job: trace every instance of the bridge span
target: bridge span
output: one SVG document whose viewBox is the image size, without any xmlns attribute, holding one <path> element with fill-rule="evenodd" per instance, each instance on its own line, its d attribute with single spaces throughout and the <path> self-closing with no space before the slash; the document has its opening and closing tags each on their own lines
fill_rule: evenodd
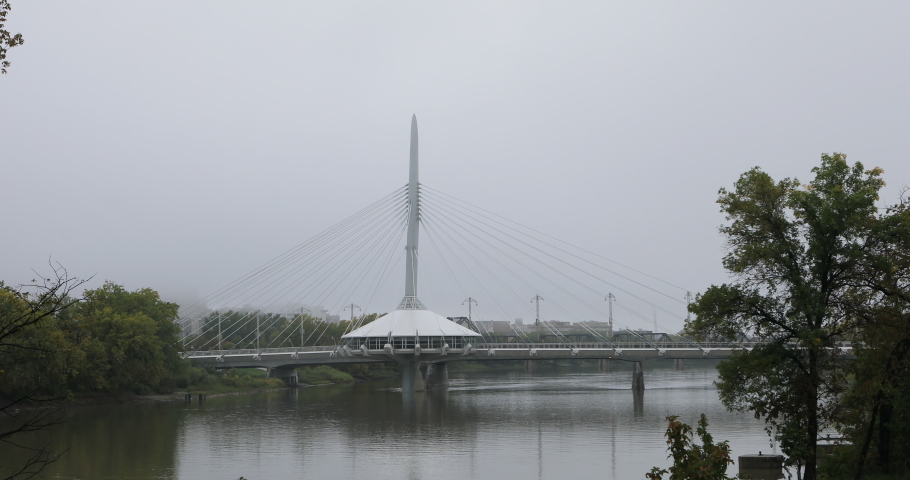
<svg viewBox="0 0 910 480">
<path fill-rule="evenodd" d="M 345 345 L 232 350 L 190 351 L 185 355 L 195 366 L 219 369 L 242 368 L 266 368 L 272 378 L 280 378 L 290 385 L 298 383 L 295 368 L 306 366 L 357 364 L 364 363 L 398 362 L 404 366 L 403 389 L 423 389 L 425 384 L 447 385 L 447 364 L 452 362 L 521 360 L 533 365 L 534 360 L 604 360 L 630 362 L 634 363 L 632 383 L 633 388 L 645 388 L 641 371 L 641 362 L 660 359 L 727 359 L 739 351 L 749 351 L 759 343 L 708 343 L 696 345 L 685 342 L 675 342 L 656 345 L 630 342 L 622 344 L 587 343 L 570 345 L 559 343 L 498 344 L 490 343 L 467 344 L 462 348 L 448 348 L 445 344 L 442 348 L 422 349 L 417 345 L 413 348 L 394 348 L 388 343 L 381 349 L 369 349 L 363 344 L 360 349 L 350 349 Z M 852 346 L 842 346 L 837 349 L 847 359 L 853 356 Z M 427 375 L 420 374 L 419 364 L 427 364 Z"/>
<path fill-rule="evenodd" d="M 426 363 L 444 363 L 464 361 L 591 359 L 611 359 L 619 361 L 638 362 L 657 359 L 729 358 L 735 351 L 753 348 L 754 344 L 734 344 L 724 343 L 700 345 L 696 347 L 684 342 L 655 346 L 640 343 L 618 344 L 604 344 L 590 343 L 571 345 L 560 343 L 481 343 L 460 348 L 421 349 L 417 348 L 393 349 L 389 344 L 382 349 L 351 349 L 344 346 L 321 346 L 228 350 L 195 351 L 185 354 L 195 366 L 218 368 L 291 368 L 305 366 L 332 365 L 359 363 L 398 362 L 414 359 Z"/>
</svg>

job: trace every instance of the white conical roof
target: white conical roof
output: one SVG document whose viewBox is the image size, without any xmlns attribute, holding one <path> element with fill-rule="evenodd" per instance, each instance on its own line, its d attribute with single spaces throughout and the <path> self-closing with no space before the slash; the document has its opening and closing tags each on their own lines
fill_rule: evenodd
<svg viewBox="0 0 910 480">
<path fill-rule="evenodd" d="M 439 336 L 481 336 L 477 333 L 457 324 L 440 315 L 425 309 L 399 309 L 380 317 L 372 322 L 346 334 L 341 338 L 386 337 L 409 337 L 418 336 L 422 337 Z"/>
</svg>

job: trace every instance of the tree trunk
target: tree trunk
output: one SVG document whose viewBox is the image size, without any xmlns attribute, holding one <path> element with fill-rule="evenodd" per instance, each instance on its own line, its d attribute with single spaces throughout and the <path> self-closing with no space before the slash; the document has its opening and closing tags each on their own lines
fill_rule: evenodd
<svg viewBox="0 0 910 480">
<path fill-rule="evenodd" d="M 883 402 L 880 409 L 879 438 L 878 446 L 879 456 L 879 465 L 883 473 L 888 474 L 890 462 L 890 424 L 893 407 L 890 398 L 886 398 Z"/>
<path fill-rule="evenodd" d="M 890 473 L 890 449 L 891 433 L 890 426 L 893 410 L 893 394 L 886 394 L 883 398 L 880 411 L 879 444 L 879 465 L 885 475 Z M 904 360 L 910 348 L 910 339 L 904 337 L 895 346 L 885 368 L 886 381 L 892 387 L 892 391 L 900 389 L 903 384 Z"/>
<path fill-rule="evenodd" d="M 804 480 L 816 480 L 817 476 L 817 458 L 818 420 L 818 390 L 819 376 L 817 352 L 811 349 L 809 351 L 809 366 L 810 384 L 807 401 L 808 413 L 807 418 L 808 454 L 806 460 L 806 464 Z"/>
<path fill-rule="evenodd" d="M 881 389 L 876 396 L 871 414 L 869 425 L 867 432 L 866 437 L 862 446 L 854 478 L 854 480 L 861 480 L 863 474 L 864 464 L 867 457 L 872 438 L 880 404 L 880 400 L 882 393 Z"/>
</svg>

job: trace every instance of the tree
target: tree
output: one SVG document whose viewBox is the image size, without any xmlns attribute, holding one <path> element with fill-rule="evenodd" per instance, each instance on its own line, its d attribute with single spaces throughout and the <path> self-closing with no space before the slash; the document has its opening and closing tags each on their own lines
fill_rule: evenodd
<svg viewBox="0 0 910 480">
<path fill-rule="evenodd" d="M 179 356 L 179 328 L 176 324 L 179 309 L 176 304 L 162 301 L 156 291 L 148 288 L 130 292 L 120 285 L 107 281 L 101 288 L 84 291 L 85 301 L 73 308 L 74 333 L 78 347 L 85 352 L 89 364 L 82 368 L 80 375 L 74 377 L 74 386 L 98 390 L 135 390 L 140 394 L 150 389 L 167 390 L 174 373 L 181 370 L 183 360 Z"/>
<path fill-rule="evenodd" d="M 910 452 L 910 205 L 905 190 L 899 203 L 890 207 L 877 219 L 878 229 L 885 240 L 873 246 L 866 264 L 867 273 L 856 286 L 857 297 L 866 299 L 854 312 L 857 322 L 855 350 L 857 359 L 850 367 L 855 380 L 843 400 L 844 407 L 838 428 L 851 439 L 854 452 L 844 449 L 847 454 L 855 457 L 854 478 L 861 479 L 870 457 L 875 459 L 874 469 L 886 474 L 906 474 L 910 469 L 910 462 L 902 455 L 892 456 L 892 452 Z"/>
<path fill-rule="evenodd" d="M 29 378 L 15 378 L 24 371 L 21 367 L 23 358 L 49 366 L 57 366 L 54 361 L 58 351 L 60 336 L 46 336 L 40 331 L 51 327 L 56 317 L 78 301 L 71 294 L 85 282 L 69 276 L 64 267 L 50 265 L 55 276 L 15 288 L 4 286 L 0 281 L 0 414 L 7 419 L 0 428 L 0 441 L 22 452 L 17 465 L 1 464 L 3 478 L 30 478 L 40 473 L 44 467 L 56 460 L 59 456 L 48 449 L 47 445 L 29 445 L 17 441 L 22 434 L 48 429 L 60 423 L 59 408 L 22 409 L 23 406 L 47 406 L 49 402 L 60 401 L 59 397 L 49 396 L 45 393 L 48 383 L 55 380 L 52 375 L 39 375 Z"/>
<path fill-rule="evenodd" d="M 4 74 L 8 73 L 6 69 L 10 66 L 10 62 L 5 60 L 7 56 L 8 49 L 24 44 L 24 38 L 18 33 L 14 35 L 9 32 L 4 26 L 6 22 L 6 18 L 11 8 L 7 0 L 0 0 L 0 73 Z"/>
<path fill-rule="evenodd" d="M 720 189 L 718 201 L 730 224 L 720 227 L 729 248 L 722 265 L 736 278 L 733 283 L 710 287 L 689 306 L 696 318 L 686 326 L 689 332 L 702 337 L 733 337 L 740 332 L 751 332 L 766 343 L 734 357 L 719 368 L 718 386 L 722 402 L 731 410 L 750 411 L 767 422 L 769 432 L 775 428 L 788 461 L 805 464 L 805 479 L 816 479 L 816 443 L 819 432 L 832 422 L 845 386 L 844 364 L 838 357 L 837 342 L 849 339 L 855 330 L 854 306 L 867 300 L 855 287 L 866 281 L 869 253 L 886 241 L 878 227 L 876 201 L 883 184 L 880 169 L 865 170 L 861 164 L 848 165 L 845 154 L 822 155 L 821 165 L 812 170 L 816 177 L 806 186 L 792 178 L 776 182 L 758 167 L 742 174 L 732 190 Z"/>
<path fill-rule="evenodd" d="M 726 473 L 727 466 L 733 463 L 730 457 L 730 448 L 727 441 L 715 444 L 712 437 L 707 430 L 708 422 L 705 415 L 701 414 L 696 432 L 702 443 L 700 446 L 693 443 L 692 427 L 678 420 L 678 416 L 667 416 L 668 425 L 665 435 L 667 439 L 669 458 L 673 458 L 673 465 L 668 470 L 655 467 L 645 476 L 650 480 L 663 480 L 663 475 L 670 474 L 669 480 L 733 480 Z"/>
</svg>

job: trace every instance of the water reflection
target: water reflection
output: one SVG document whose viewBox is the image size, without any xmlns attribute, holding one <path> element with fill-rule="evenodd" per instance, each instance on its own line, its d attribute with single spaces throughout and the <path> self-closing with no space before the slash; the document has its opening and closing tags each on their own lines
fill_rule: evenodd
<svg viewBox="0 0 910 480">
<path fill-rule="evenodd" d="M 55 453 L 65 452 L 49 470 L 56 475 L 50 478 L 120 478 L 124 472 L 129 472 L 129 478 L 176 478 L 177 439 L 183 416 L 181 410 L 170 405 L 159 408 L 155 406 L 114 406 L 74 408 L 67 411 L 67 421 L 48 434 L 41 432 L 19 437 L 26 444 L 36 445 L 47 442 Z M 8 450 L 1 450 L 0 455 L 1 463 L 7 466 L 15 465 L 16 453 Z"/>
<path fill-rule="evenodd" d="M 644 389 L 631 389 L 633 404 L 633 413 L 635 417 L 644 417 Z"/>
<path fill-rule="evenodd" d="M 79 410 L 68 425 L 53 435 L 54 444 L 73 448 L 60 463 L 52 467 L 50 478 L 196 479 L 277 478 L 364 476 L 371 478 L 431 478 L 437 479 L 550 478 L 582 477 L 639 478 L 653 466 L 667 466 L 664 416 L 674 413 L 692 424 L 701 412 L 708 414 L 715 439 L 730 439 L 735 455 L 768 448 L 762 425 L 751 417 L 725 412 L 711 383 L 717 377 L 713 365 L 689 363 L 678 372 L 671 361 L 644 365 L 646 392 L 630 389 L 631 367 L 614 362 L 607 373 L 592 369 L 539 367 L 536 371 L 450 372 L 450 389 L 437 389 L 404 397 L 395 381 L 307 388 L 288 392 L 210 398 L 204 403 L 111 407 Z"/>
</svg>

